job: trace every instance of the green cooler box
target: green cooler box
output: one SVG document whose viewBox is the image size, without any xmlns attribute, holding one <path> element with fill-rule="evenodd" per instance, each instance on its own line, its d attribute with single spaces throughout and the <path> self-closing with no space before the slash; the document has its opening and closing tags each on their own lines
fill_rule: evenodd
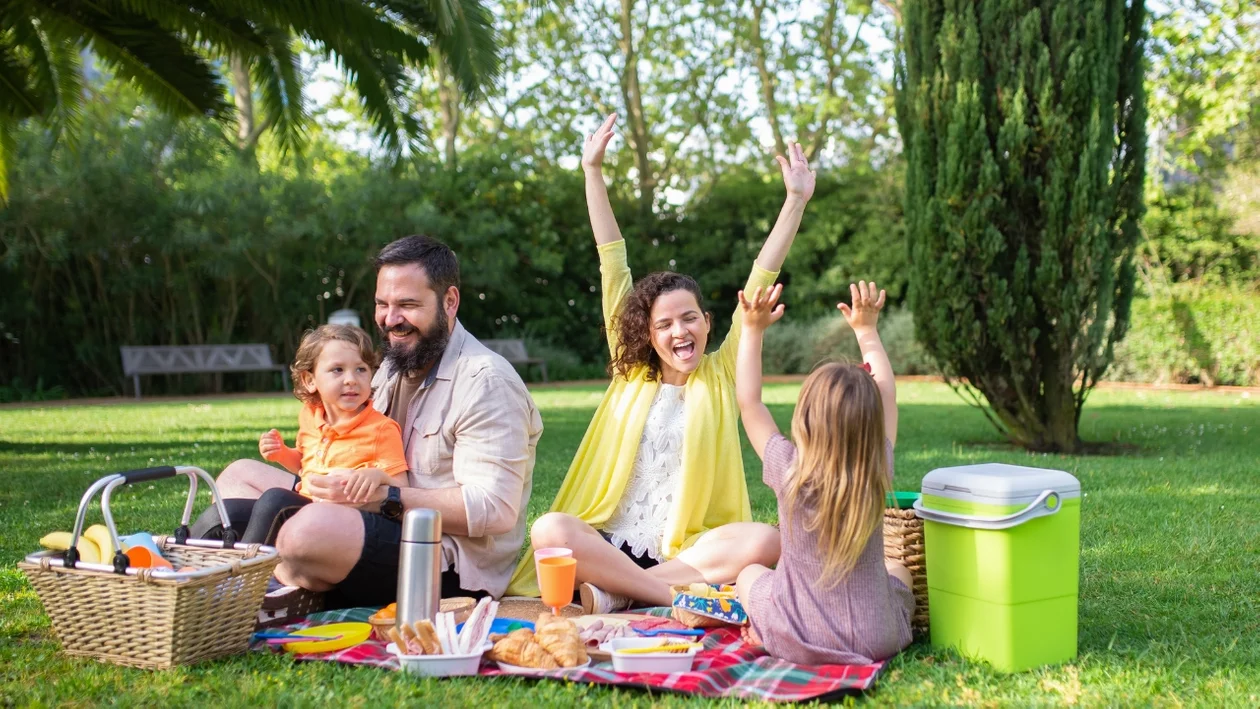
<svg viewBox="0 0 1260 709">
<path fill-rule="evenodd" d="M 1073 659 L 1077 653 L 1079 561 L 1080 483 L 1074 476 L 1062 471 L 997 464 L 985 464 L 932 470 L 922 481 L 922 496 L 913 506 L 924 524 L 931 643 L 954 648 L 967 657 L 986 660 L 999 670 L 1012 672 Z"/>
</svg>

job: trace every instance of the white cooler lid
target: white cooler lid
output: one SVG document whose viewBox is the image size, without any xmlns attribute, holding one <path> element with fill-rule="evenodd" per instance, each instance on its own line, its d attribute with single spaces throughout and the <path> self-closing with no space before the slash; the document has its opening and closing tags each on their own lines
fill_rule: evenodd
<svg viewBox="0 0 1260 709">
<path fill-rule="evenodd" d="M 1032 501 L 1045 490 L 1053 490 L 1065 498 L 1080 497 L 1080 482 L 1072 475 L 1063 471 L 995 463 L 988 463 L 936 469 L 930 472 L 922 479 L 921 494 L 995 504 L 1010 504 Z"/>
</svg>

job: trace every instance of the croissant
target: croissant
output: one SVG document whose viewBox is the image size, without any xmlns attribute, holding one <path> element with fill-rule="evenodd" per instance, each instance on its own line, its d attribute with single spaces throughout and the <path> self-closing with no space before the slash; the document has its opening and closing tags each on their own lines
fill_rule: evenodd
<svg viewBox="0 0 1260 709">
<path fill-rule="evenodd" d="M 568 668 L 584 664 L 588 661 L 585 645 L 575 624 L 566 619 L 549 617 L 545 620 L 540 617 L 535 630 L 535 639 L 539 645 L 552 655 L 560 666 Z"/>
<path fill-rule="evenodd" d="M 490 658 L 496 661 L 521 667 L 528 667 L 546 669 L 555 669 L 559 667 L 554 657 L 541 646 L 535 639 L 534 633 L 527 629 L 518 629 L 495 643 L 490 652 Z"/>
</svg>

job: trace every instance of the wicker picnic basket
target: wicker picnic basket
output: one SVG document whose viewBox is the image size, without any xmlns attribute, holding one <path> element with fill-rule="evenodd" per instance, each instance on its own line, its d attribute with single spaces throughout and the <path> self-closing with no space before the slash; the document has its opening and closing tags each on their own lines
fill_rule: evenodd
<svg viewBox="0 0 1260 709">
<path fill-rule="evenodd" d="M 127 557 L 118 551 L 108 565 L 80 562 L 73 542 L 68 552 L 36 552 L 18 564 L 35 589 L 66 654 L 146 669 L 164 669 L 246 651 L 270 576 L 280 557 L 271 546 L 235 544 L 235 531 L 225 524 L 225 540 L 186 539 L 199 476 L 209 485 L 222 520 L 228 520 L 212 478 L 198 467 L 164 467 L 118 473 L 99 480 L 86 492 L 79 507 L 72 541 L 78 541 L 89 502 L 103 488 L 101 509 L 116 549 L 122 549 L 109 507 L 110 492 L 120 485 L 184 475 L 190 478 L 190 490 L 181 525 L 173 537 L 154 537 L 156 546 L 177 571 L 127 567 Z"/>
<path fill-rule="evenodd" d="M 928 628 L 929 617 L 928 610 L 928 594 L 924 548 L 923 521 L 916 516 L 913 509 L 903 509 L 895 507 L 885 507 L 883 525 L 884 537 L 884 554 L 886 559 L 901 562 L 909 571 L 912 578 L 912 589 L 915 599 L 915 608 L 911 623 L 915 632 L 925 632 Z"/>
</svg>

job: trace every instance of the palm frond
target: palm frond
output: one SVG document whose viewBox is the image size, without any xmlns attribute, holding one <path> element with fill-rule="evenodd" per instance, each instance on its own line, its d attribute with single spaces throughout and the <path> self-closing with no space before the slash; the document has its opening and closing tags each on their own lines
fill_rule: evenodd
<svg viewBox="0 0 1260 709">
<path fill-rule="evenodd" d="M 357 0 L 326 0 L 316 3 L 305 0 L 204 0 L 220 8 L 233 8 L 239 16 L 257 18 L 272 26 L 289 28 L 313 41 L 322 43 L 330 47 L 344 48 L 354 44 L 370 55 L 387 54 L 401 59 L 408 64 L 420 65 L 427 57 L 427 48 L 424 43 L 371 4 Z"/>
<path fill-rule="evenodd" d="M 448 60 L 448 66 L 465 94 L 475 96 L 494 85 L 501 73 L 501 60 L 498 50 L 498 43 L 490 10 L 478 0 L 449 0 L 459 5 L 463 21 L 458 24 L 458 31 L 447 35 L 439 36 L 437 40 L 440 51 Z"/>
<path fill-rule="evenodd" d="M 9 189 L 9 166 L 16 155 L 16 144 L 15 133 L 17 129 L 17 121 L 13 119 L 0 115 L 0 206 L 8 203 Z"/>
<path fill-rule="evenodd" d="M 435 45 L 466 96 L 476 96 L 494 84 L 501 72 L 501 64 L 491 11 L 481 0 L 386 0 L 384 4 L 407 24 L 423 34 Z M 447 28 L 444 22 L 444 16 L 453 19 Z"/>
<path fill-rule="evenodd" d="M 38 85 L 32 86 L 29 76 L 32 70 L 19 56 L 13 43 L 13 33 L 3 31 L 0 35 L 0 119 L 6 116 L 14 120 L 43 115 L 46 109 L 47 100 L 38 90 Z"/>
<path fill-rule="evenodd" d="M 221 117 L 229 110 L 225 101 L 226 90 L 217 73 L 175 33 L 165 29 L 152 19 L 101 3 L 92 4 L 52 0 L 31 6 L 43 26 L 54 36 L 85 39 L 100 58 L 120 77 L 132 81 L 160 110 L 177 116 L 198 115 Z"/>
<path fill-rule="evenodd" d="M 250 18 L 223 12 L 212 2 L 191 0 L 187 2 L 174 2 L 170 0 L 113 0 L 112 4 L 122 8 L 131 14 L 148 18 L 164 29 L 183 37 L 191 44 L 209 47 L 223 54 L 233 53 L 244 56 L 263 56 L 268 51 L 266 41 L 257 30 Z"/>
<path fill-rule="evenodd" d="M 259 93 L 264 114 L 275 130 L 278 144 L 282 152 L 300 151 L 306 140 L 305 125 L 308 117 L 304 107 L 302 89 L 303 85 L 298 56 L 293 50 L 291 35 L 287 31 L 276 30 L 269 33 L 266 39 L 270 52 L 253 63 L 251 72 Z"/>
<path fill-rule="evenodd" d="M 30 17 L 14 18 L 10 29 L 16 41 L 30 56 L 30 74 L 33 93 L 41 97 L 44 107 L 42 116 L 55 139 L 66 138 L 75 141 L 75 131 L 80 119 L 84 89 L 78 43 L 67 39 L 54 39 L 41 32 Z"/>
<path fill-rule="evenodd" d="M 423 131 L 413 112 L 400 104 L 408 80 L 404 66 L 388 57 L 370 56 L 353 49 L 344 52 L 328 53 L 328 58 L 338 64 L 359 96 L 364 113 L 372 127 L 374 135 L 386 150 L 390 158 L 396 160 L 402 155 L 404 144 L 418 149 Z"/>
</svg>

